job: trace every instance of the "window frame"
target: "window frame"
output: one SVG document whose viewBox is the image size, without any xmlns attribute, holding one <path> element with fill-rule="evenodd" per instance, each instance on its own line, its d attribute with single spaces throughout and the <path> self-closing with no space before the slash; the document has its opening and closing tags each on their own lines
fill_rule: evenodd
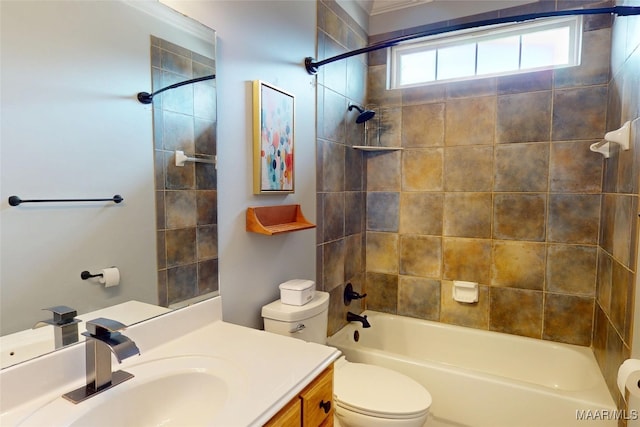
<svg viewBox="0 0 640 427">
<path fill-rule="evenodd" d="M 527 22 L 496 25 L 480 29 L 476 28 L 431 36 L 402 43 L 388 49 L 387 68 L 387 89 L 399 89 L 451 82 L 527 73 L 543 70 L 580 66 L 581 60 L 583 21 L 582 16 L 569 16 L 558 18 L 548 18 Z M 534 33 L 539 31 L 555 29 L 569 27 L 569 45 L 568 64 L 551 65 L 524 69 L 520 68 L 522 60 L 522 35 Z M 478 43 L 486 41 L 500 39 L 516 35 L 520 37 L 518 63 L 520 67 L 516 70 L 494 73 L 478 74 Z M 438 79 L 438 54 L 436 50 L 471 44 L 475 44 L 475 75 L 446 79 Z M 400 67 L 402 55 L 423 52 L 436 51 L 435 70 L 435 80 L 405 84 L 401 84 L 401 72 Z"/>
</svg>

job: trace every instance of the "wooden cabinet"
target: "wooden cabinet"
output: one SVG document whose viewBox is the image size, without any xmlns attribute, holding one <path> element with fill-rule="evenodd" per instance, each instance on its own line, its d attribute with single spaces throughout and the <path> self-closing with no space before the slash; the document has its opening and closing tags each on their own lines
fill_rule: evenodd
<svg viewBox="0 0 640 427">
<path fill-rule="evenodd" d="M 333 427 L 333 421 L 334 408 L 333 399 L 333 364 L 326 369 L 295 398 L 291 400 L 288 404 L 266 423 L 264 427 Z"/>
</svg>

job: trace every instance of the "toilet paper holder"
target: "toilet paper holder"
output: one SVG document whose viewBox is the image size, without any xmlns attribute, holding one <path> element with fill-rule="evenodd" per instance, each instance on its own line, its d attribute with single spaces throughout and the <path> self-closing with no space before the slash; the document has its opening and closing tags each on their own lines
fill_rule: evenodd
<svg viewBox="0 0 640 427">
<path fill-rule="evenodd" d="M 113 266 L 108 268 L 102 269 L 99 273 L 93 274 L 86 270 L 81 272 L 80 276 L 82 280 L 85 280 L 93 278 L 98 278 L 98 282 L 105 285 L 107 287 L 116 286 L 120 284 L 120 273 L 117 267 Z"/>
<path fill-rule="evenodd" d="M 86 280 L 90 278 L 101 277 L 105 276 L 104 275 L 103 273 L 93 274 L 86 270 L 81 272 L 80 276 L 82 280 Z"/>
</svg>

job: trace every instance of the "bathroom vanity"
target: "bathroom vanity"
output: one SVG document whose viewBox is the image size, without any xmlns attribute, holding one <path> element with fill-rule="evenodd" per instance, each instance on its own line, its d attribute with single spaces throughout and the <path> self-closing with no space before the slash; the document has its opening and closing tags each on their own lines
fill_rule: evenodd
<svg viewBox="0 0 640 427">
<path fill-rule="evenodd" d="M 15 426 L 55 425 L 59 426 L 133 424 L 161 423 L 165 419 L 184 420 L 188 423 L 225 426 L 298 425 L 331 426 L 333 418 L 332 391 L 333 363 L 341 353 L 334 348 L 306 342 L 224 322 L 221 313 L 221 296 L 129 327 L 122 333 L 136 343 L 142 355 L 128 358 L 120 364 L 112 358 L 113 371 L 120 369 L 133 374 L 133 378 L 75 405 L 61 396 L 85 384 L 85 346 L 81 343 L 0 371 L 0 426 Z"/>
</svg>

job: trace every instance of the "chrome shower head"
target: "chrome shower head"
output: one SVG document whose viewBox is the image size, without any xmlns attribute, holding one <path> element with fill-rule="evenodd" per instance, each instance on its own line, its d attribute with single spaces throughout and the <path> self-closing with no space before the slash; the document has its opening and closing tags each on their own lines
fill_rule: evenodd
<svg viewBox="0 0 640 427">
<path fill-rule="evenodd" d="M 350 104 L 348 107 L 348 111 L 352 111 L 353 108 L 357 109 L 360 113 L 356 119 L 356 123 L 360 124 L 365 122 L 369 120 L 375 116 L 375 112 L 371 110 L 365 110 L 365 109 L 354 104 Z"/>
</svg>

